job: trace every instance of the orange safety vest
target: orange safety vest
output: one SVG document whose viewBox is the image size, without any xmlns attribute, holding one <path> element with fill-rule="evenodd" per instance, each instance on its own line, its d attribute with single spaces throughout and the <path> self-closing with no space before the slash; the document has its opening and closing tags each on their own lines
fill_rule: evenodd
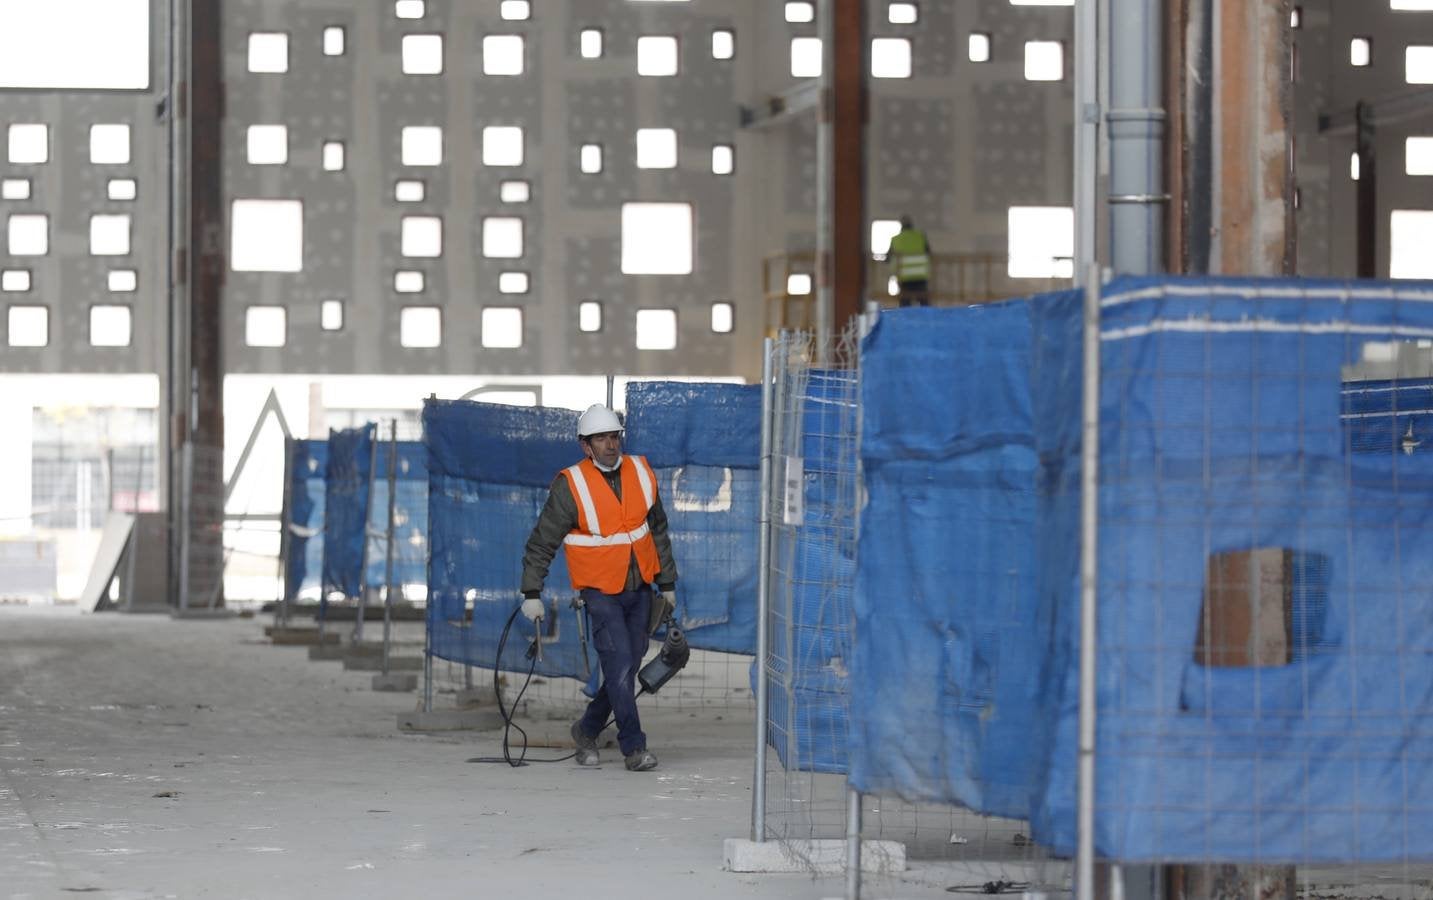
<svg viewBox="0 0 1433 900">
<path fill-rule="evenodd" d="M 622 496 L 619 500 L 602 473 L 589 458 L 563 470 L 577 505 L 578 524 L 564 539 L 564 547 L 573 589 L 593 588 L 607 594 L 621 593 L 625 589 L 631 556 L 635 554 L 642 579 L 649 583 L 656 577 L 660 566 L 657 552 L 646 518 L 657 498 L 657 478 L 644 457 L 626 455 L 620 469 Z"/>
</svg>

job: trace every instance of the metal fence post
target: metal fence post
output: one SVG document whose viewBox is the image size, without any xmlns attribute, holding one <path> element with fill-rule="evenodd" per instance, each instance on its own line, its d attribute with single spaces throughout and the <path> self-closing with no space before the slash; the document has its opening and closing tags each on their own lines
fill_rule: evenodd
<svg viewBox="0 0 1433 900">
<path fill-rule="evenodd" d="M 365 516 L 362 523 L 362 548 L 360 558 L 359 588 L 354 630 L 350 641 L 355 645 L 361 644 L 363 635 L 364 617 L 367 593 L 369 586 L 367 572 L 369 555 L 372 490 L 375 478 L 378 437 L 376 425 L 370 443 L 370 461 L 367 484 L 367 493 L 365 503 Z"/>
<path fill-rule="evenodd" d="M 765 836 L 766 792 L 765 780 L 768 706 L 768 677 L 766 669 L 769 638 L 768 623 L 770 593 L 769 585 L 771 525 L 772 450 L 773 434 L 773 358 L 775 343 L 770 337 L 763 341 L 762 407 L 759 491 L 760 502 L 759 521 L 756 671 L 756 704 L 755 753 L 751 839 L 755 842 L 762 842 Z"/>
<path fill-rule="evenodd" d="M 862 818 L 861 795 L 858 791 L 847 787 L 847 821 L 846 900 L 859 900 L 861 881 L 861 840 Z"/>
<path fill-rule="evenodd" d="M 1098 268 L 1092 265 L 1085 279 L 1083 351 L 1083 423 L 1081 472 L 1080 619 L 1080 665 L 1077 788 L 1078 792 L 1076 882 L 1076 900 L 1095 900 L 1095 862 L 1094 829 L 1095 824 L 1097 624 L 1097 557 L 1100 372 L 1100 280 Z"/>
<path fill-rule="evenodd" d="M 396 507 L 397 467 L 398 447 L 396 433 L 396 418 L 390 423 L 390 448 L 387 471 L 388 501 L 386 532 L 386 543 L 382 664 L 381 672 L 386 677 L 389 673 L 393 592 L 394 546 Z"/>
</svg>

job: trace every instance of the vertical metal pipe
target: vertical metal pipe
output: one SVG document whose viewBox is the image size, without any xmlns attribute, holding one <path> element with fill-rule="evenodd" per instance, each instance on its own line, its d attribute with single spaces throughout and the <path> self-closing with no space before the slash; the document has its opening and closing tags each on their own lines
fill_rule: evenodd
<svg viewBox="0 0 1433 900">
<path fill-rule="evenodd" d="M 861 794 L 857 791 L 848 787 L 847 792 L 846 836 L 847 844 L 846 875 L 846 900 L 859 900 L 861 883 L 861 843 L 862 817 Z"/>
<path fill-rule="evenodd" d="M 1076 900 L 1095 900 L 1095 849 L 1094 845 L 1096 760 L 1097 570 L 1100 354 L 1100 279 L 1097 269 L 1086 273 L 1084 302 L 1081 491 L 1080 596 L 1080 663 L 1077 788 L 1078 792 L 1077 831 Z"/>
<path fill-rule="evenodd" d="M 1110 263 L 1117 273 L 1150 274 L 1164 270 L 1163 207 L 1168 200 L 1162 177 L 1164 150 L 1165 112 L 1163 108 L 1162 17 L 1161 0 L 1110 0 L 1109 13 L 1111 24 L 1109 54 L 1109 108 L 1107 112 L 1109 153 Z"/>
<path fill-rule="evenodd" d="M 368 588 L 367 570 L 368 566 L 372 491 L 375 477 L 378 437 L 376 425 L 370 438 L 370 455 L 364 518 L 362 522 L 362 539 L 361 548 L 358 599 L 354 628 L 351 639 L 354 645 L 361 644 L 363 635 L 364 617 Z"/>
<path fill-rule="evenodd" d="M 751 839 L 755 842 L 764 841 L 766 806 L 766 765 L 768 698 L 767 658 L 769 641 L 768 619 L 770 596 L 769 578 L 770 562 L 773 423 L 773 356 L 776 342 L 766 337 L 763 343 L 761 447 L 759 484 L 758 591 L 756 662 L 756 702 L 755 753 Z"/>
<path fill-rule="evenodd" d="M 611 374 L 606 376 L 606 406 L 610 409 L 614 409 L 613 403 L 615 396 L 615 376 Z"/>
<path fill-rule="evenodd" d="M 292 528 L 293 500 L 292 493 L 293 471 L 293 459 L 296 442 L 291 436 L 284 436 L 284 452 L 282 500 L 280 520 L 280 549 L 279 556 L 281 595 L 277 607 L 275 624 L 279 627 L 287 627 L 291 594 L 298 587 L 290 584 L 289 576 L 290 568 L 289 563 L 292 550 Z"/>
<path fill-rule="evenodd" d="M 831 0 L 818 0 L 817 9 L 818 35 L 821 41 L 822 64 L 818 84 L 819 99 L 816 114 L 816 237 L 814 278 L 816 291 L 815 330 L 818 354 L 824 353 L 832 333 L 834 313 L 834 268 L 832 264 L 833 231 L 832 222 L 833 191 L 834 123 L 833 79 L 835 66 L 833 5 Z M 818 364 L 824 364 L 824 357 L 818 356 Z M 801 327 L 811 327 L 809 322 Z"/>
<path fill-rule="evenodd" d="M 1074 280 L 1078 286 L 1097 261 L 1097 215 L 1096 204 L 1100 107 L 1098 94 L 1099 84 L 1099 55 L 1098 0 L 1075 0 L 1074 69 L 1074 119 L 1076 131 L 1074 151 L 1073 196 L 1075 229 L 1074 242 Z"/>
<path fill-rule="evenodd" d="M 393 594 L 394 565 L 398 445 L 396 434 L 396 418 L 390 424 L 389 456 L 387 469 L 388 501 L 386 532 L 386 555 L 385 560 L 382 671 L 384 676 L 389 675 Z"/>
</svg>

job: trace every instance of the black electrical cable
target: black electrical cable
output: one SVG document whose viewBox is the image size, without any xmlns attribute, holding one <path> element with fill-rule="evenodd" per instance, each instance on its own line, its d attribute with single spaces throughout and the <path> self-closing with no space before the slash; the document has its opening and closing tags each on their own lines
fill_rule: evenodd
<svg viewBox="0 0 1433 900">
<path fill-rule="evenodd" d="M 500 636 L 493 668 L 493 682 L 495 695 L 504 724 L 502 747 L 503 757 L 477 757 L 466 760 L 471 763 L 505 763 L 512 767 L 520 767 L 530 763 L 553 763 L 566 761 L 576 756 L 576 751 L 561 757 L 527 759 L 528 736 L 525 730 L 513 721 L 513 713 L 532 680 L 536 664 L 535 648 L 529 649 L 528 656 L 531 661 L 522 686 L 514 700 L 512 711 L 504 706 L 500 681 L 501 659 L 509 633 L 521 608 L 519 605 L 510 615 Z M 511 753 L 511 733 L 515 728 L 522 737 L 522 751 L 515 761 Z"/>
</svg>

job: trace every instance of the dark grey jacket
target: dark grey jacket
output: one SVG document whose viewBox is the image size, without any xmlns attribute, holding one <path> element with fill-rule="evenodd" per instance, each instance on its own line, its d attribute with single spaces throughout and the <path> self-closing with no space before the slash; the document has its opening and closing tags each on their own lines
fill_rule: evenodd
<svg viewBox="0 0 1433 900">
<path fill-rule="evenodd" d="M 555 554 L 565 538 L 578 524 L 577 504 L 565 475 L 559 473 L 551 484 L 548 498 L 527 541 L 524 554 L 521 590 L 525 597 L 538 597 Z M 673 588 L 678 576 L 668 531 L 668 522 L 659 493 L 647 517 L 647 522 L 656 547 L 660 569 L 655 579 L 659 589 L 666 592 Z M 634 552 L 630 557 L 626 590 L 633 590 L 644 585 Z M 617 469 L 603 476 L 620 501 L 622 466 L 628 464 L 625 454 Z"/>
</svg>

